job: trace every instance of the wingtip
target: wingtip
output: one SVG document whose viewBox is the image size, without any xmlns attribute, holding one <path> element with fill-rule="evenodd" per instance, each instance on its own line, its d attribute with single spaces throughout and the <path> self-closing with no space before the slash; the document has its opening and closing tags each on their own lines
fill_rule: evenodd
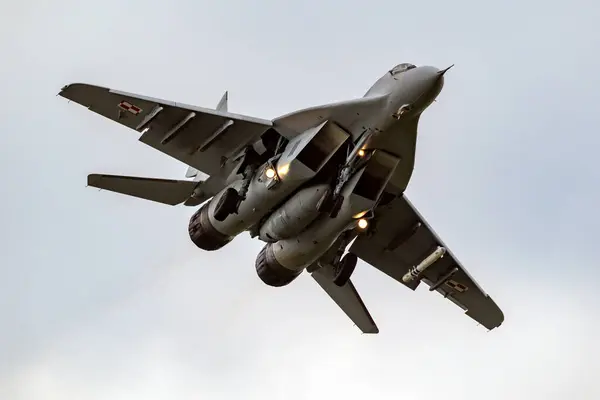
<svg viewBox="0 0 600 400">
<path fill-rule="evenodd" d="M 81 82 L 73 82 L 68 84 L 67 84 L 62 87 L 59 92 L 58 95 L 68 98 L 66 94 L 71 93 L 77 92 L 78 89 L 87 88 L 109 89 L 107 88 L 90 84 Z"/>
<path fill-rule="evenodd" d="M 100 174 L 89 174 L 87 177 L 87 185 L 90 186 L 95 187 L 94 184 L 98 182 L 101 179 L 102 175 Z"/>
<path fill-rule="evenodd" d="M 72 86 L 85 85 L 82 83 L 76 82 L 73 82 L 66 84 L 61 87 L 60 92 L 63 92 L 69 90 L 67 89 L 74 87 Z"/>
<path fill-rule="evenodd" d="M 73 87 L 84 85 L 85 84 L 79 83 L 71 83 L 64 85 L 57 94 L 59 96 L 67 98 L 66 94 L 71 91 L 72 91 Z"/>
<path fill-rule="evenodd" d="M 71 85 L 64 85 L 57 94 L 57 96 L 61 96 L 64 97 L 65 90 L 66 91 L 69 87 Z"/>
<path fill-rule="evenodd" d="M 373 334 L 378 334 L 380 332 L 378 327 L 375 325 L 374 325 L 367 330 L 363 330 L 363 333 L 366 334 L 372 335 Z"/>
</svg>

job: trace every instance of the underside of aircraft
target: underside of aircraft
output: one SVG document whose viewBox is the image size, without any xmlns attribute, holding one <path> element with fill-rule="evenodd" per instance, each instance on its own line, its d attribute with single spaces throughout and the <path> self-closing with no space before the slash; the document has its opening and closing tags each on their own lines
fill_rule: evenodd
<svg viewBox="0 0 600 400">
<path fill-rule="evenodd" d="M 267 285 L 277 287 L 289 285 L 305 270 L 364 333 L 379 333 L 378 328 L 350 279 L 358 261 L 362 260 L 414 291 L 422 283 L 457 305 L 469 316 L 490 330 L 502 324 L 505 316 L 489 295 L 481 288 L 437 235 L 404 194 L 414 167 L 418 125 L 421 116 L 442 90 L 446 69 L 402 63 L 388 71 L 360 98 L 299 110 L 271 120 L 266 120 L 229 113 L 227 92 L 215 109 L 202 108 L 81 83 L 64 86 L 59 95 L 138 132 L 140 141 L 186 164 L 188 168 L 185 180 L 174 180 L 95 174 L 88 175 L 87 185 L 165 204 L 199 207 L 190 219 L 188 228 L 191 241 L 203 251 L 219 251 L 244 231 L 265 243 L 255 260 L 256 275 Z"/>
</svg>

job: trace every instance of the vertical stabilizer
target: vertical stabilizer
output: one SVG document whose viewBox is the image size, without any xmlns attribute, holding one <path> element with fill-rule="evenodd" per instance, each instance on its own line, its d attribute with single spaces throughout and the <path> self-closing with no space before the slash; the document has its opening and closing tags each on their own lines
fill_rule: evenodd
<svg viewBox="0 0 600 400">
<path fill-rule="evenodd" d="M 221 111 L 228 111 L 228 91 L 225 91 L 225 92 L 223 95 L 216 108 L 216 110 Z"/>
</svg>

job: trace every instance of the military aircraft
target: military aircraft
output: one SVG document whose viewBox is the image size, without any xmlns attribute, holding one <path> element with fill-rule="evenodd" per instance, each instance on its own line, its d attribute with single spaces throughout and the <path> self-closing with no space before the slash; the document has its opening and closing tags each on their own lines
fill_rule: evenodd
<svg viewBox="0 0 600 400">
<path fill-rule="evenodd" d="M 258 277 L 267 285 L 279 287 L 291 284 L 305 269 L 363 333 L 379 333 L 378 328 L 350 279 L 359 258 L 414 291 L 423 282 L 462 309 L 466 314 L 489 330 L 502 325 L 504 314 L 454 256 L 404 194 L 414 167 L 418 124 L 422 114 L 441 92 L 447 69 L 403 63 L 389 70 L 360 98 L 299 110 L 271 120 L 254 118 L 228 112 L 228 92 L 213 110 L 81 83 L 64 86 L 59 95 L 138 132 L 140 141 L 186 164 L 188 168 L 185 181 L 97 174 L 88 175 L 87 185 L 169 205 L 201 206 L 189 221 L 189 234 L 193 244 L 206 251 L 218 251 L 244 231 L 266 243 L 254 261 Z"/>
</svg>

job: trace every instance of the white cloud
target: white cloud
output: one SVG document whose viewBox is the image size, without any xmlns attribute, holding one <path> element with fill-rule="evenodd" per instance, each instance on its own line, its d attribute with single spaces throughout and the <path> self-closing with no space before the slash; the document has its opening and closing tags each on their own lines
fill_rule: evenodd
<svg viewBox="0 0 600 400">
<path fill-rule="evenodd" d="M 487 333 L 439 296 L 423 291 L 412 293 L 371 270 L 360 269 L 355 280 L 382 331 L 378 336 L 362 335 L 324 295 L 317 295 L 318 289 L 307 276 L 285 289 L 264 288 L 252 274 L 252 265 L 222 265 L 206 285 L 207 272 L 194 261 L 167 267 L 150 282 L 62 336 L 55 345 L 27 363 L 20 365 L 0 386 L 8 388 L 7 397 L 12 399 L 61 398 L 77 395 L 88 398 L 128 398 L 140 396 L 151 399 L 212 397 L 217 398 L 304 398 L 330 395 L 358 398 L 368 395 L 387 396 L 396 393 L 426 399 L 447 395 L 451 398 L 476 399 L 484 395 L 490 399 L 521 398 L 560 399 L 567 395 L 584 399 L 599 395 L 595 385 L 593 371 L 600 367 L 596 339 L 600 326 L 589 318 L 594 309 L 580 296 L 558 297 L 551 291 L 524 283 L 497 282 L 497 287 L 512 287 L 499 294 L 509 318 L 500 329 Z M 219 296 L 205 290 L 209 286 L 218 287 Z M 236 243 L 237 250 L 247 252 L 243 244 Z"/>
<path fill-rule="evenodd" d="M 600 370 L 597 338 L 600 333 L 595 238 L 600 228 L 597 147 L 599 62 L 595 31 L 600 9 L 591 0 L 572 3 L 526 1 L 476 6 L 471 2 L 398 4 L 384 0 L 341 7 L 335 2 L 286 4 L 229 2 L 209 5 L 185 1 L 108 2 L 82 5 L 74 1 L 13 3 L 0 14 L 1 83 L 4 95 L 0 104 L 3 185 L 0 266 L 0 399 L 99 398 L 261 398 L 382 397 L 472 399 L 594 399 L 600 396 L 593 372 Z M 260 244 L 243 235 L 221 252 L 208 254 L 195 249 L 187 237 L 186 224 L 192 210 L 166 207 L 84 188 L 86 173 L 98 172 L 178 178 L 187 168 L 138 142 L 133 133 L 53 95 L 67 82 L 84 81 L 210 108 L 228 88 L 233 111 L 269 119 L 297 108 L 361 95 L 389 66 L 406 61 L 443 66 L 455 63 L 440 99 L 422 118 L 415 173 L 408 192 L 411 199 L 479 282 L 505 310 L 506 324 L 488 334 L 439 296 L 423 291 L 411 292 L 361 263 L 353 280 L 382 331 L 378 336 L 363 336 L 307 276 L 282 289 L 266 288 L 255 275 L 253 263 Z"/>
</svg>

